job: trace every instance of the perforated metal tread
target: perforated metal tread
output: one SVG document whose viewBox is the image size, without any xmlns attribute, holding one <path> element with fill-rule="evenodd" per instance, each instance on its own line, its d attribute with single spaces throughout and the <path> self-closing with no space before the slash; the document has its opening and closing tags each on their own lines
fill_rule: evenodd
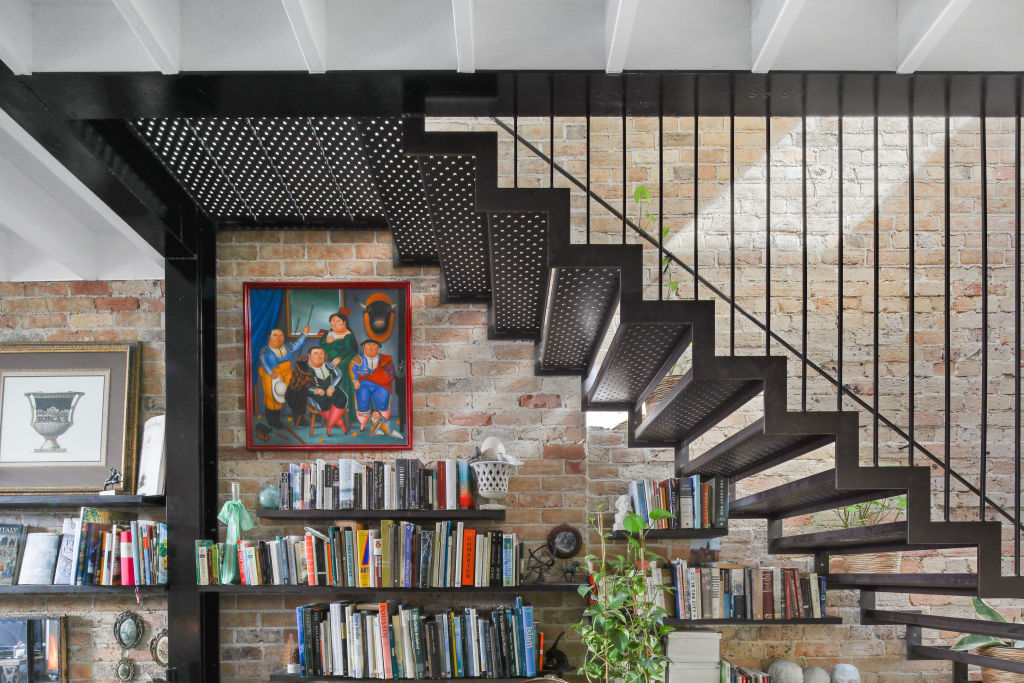
<svg viewBox="0 0 1024 683">
<path fill-rule="evenodd" d="M 621 324 L 617 330 L 592 386 L 586 388 L 590 405 L 632 403 L 636 401 L 644 390 L 653 380 L 658 371 L 691 330 L 689 323 L 659 322 L 655 323 L 633 323 Z"/>
<path fill-rule="evenodd" d="M 886 546 L 905 546 L 907 542 L 907 521 L 888 523 L 780 537 L 775 540 L 773 551 L 780 554 L 812 553 L 825 550 L 849 552 L 865 548 L 880 549 Z"/>
<path fill-rule="evenodd" d="M 763 380 L 746 380 L 719 379 L 713 380 L 695 379 L 692 368 L 659 403 L 636 429 L 635 438 L 636 442 L 671 443 L 680 443 L 692 440 L 722 420 L 760 392 L 763 385 Z"/>
<path fill-rule="evenodd" d="M 978 587 L 978 575 L 971 573 L 955 573 L 946 574 L 924 573 L 886 574 L 860 573 L 838 573 L 829 575 L 827 581 L 828 589 L 849 589 L 880 592 L 958 595 L 977 595 Z"/>
<path fill-rule="evenodd" d="M 396 118 L 380 118 L 376 119 L 360 119 L 358 123 L 364 146 L 364 153 L 371 166 L 374 178 L 387 214 L 387 221 L 392 233 L 395 247 L 400 259 L 405 262 L 424 263 L 437 262 L 437 240 L 433 217 L 430 211 L 420 169 L 415 160 L 401 153 L 402 137 L 402 121 Z"/>
<path fill-rule="evenodd" d="M 542 333 L 541 369 L 548 372 L 562 372 L 582 374 L 594 355 L 601 334 L 614 306 L 619 286 L 619 271 L 613 268 L 553 268 L 554 285 L 548 285 L 552 292 L 547 302 Z"/>
<path fill-rule="evenodd" d="M 486 216 L 475 211 L 476 166 L 474 156 L 430 156 L 416 158 L 422 173 L 428 203 L 436 230 L 438 254 L 447 294 L 450 299 L 488 299 L 491 291 L 489 255 Z"/>
<path fill-rule="evenodd" d="M 547 215 L 543 213 L 493 213 L 488 216 L 492 270 L 492 297 L 495 332 L 499 334 L 539 334 L 543 318 L 544 298 L 548 280 L 547 257 L 548 238 Z"/>
<path fill-rule="evenodd" d="M 836 472 L 832 469 L 748 496 L 731 501 L 729 515 L 734 518 L 787 517 L 825 510 L 870 500 L 877 500 L 901 494 L 903 490 L 865 491 L 837 490 L 835 486 Z"/>
<path fill-rule="evenodd" d="M 833 442 L 835 438 L 834 434 L 817 435 L 797 434 L 765 434 L 765 419 L 762 417 L 686 464 L 682 473 L 740 478 L 754 474 Z"/>
</svg>

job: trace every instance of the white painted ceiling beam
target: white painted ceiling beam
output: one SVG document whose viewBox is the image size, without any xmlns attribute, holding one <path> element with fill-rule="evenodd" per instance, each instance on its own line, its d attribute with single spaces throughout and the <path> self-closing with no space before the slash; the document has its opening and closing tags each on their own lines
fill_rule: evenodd
<svg viewBox="0 0 1024 683">
<path fill-rule="evenodd" d="M 327 13 L 326 0 L 282 0 L 291 28 L 308 70 L 312 74 L 325 73 L 327 69 Z"/>
<path fill-rule="evenodd" d="M 0 0 L 0 61 L 4 62 L 16 75 L 26 75 L 32 73 L 32 51 L 33 17 L 31 0 Z"/>
<path fill-rule="evenodd" d="M 751 7 L 750 37 L 751 41 L 751 71 L 755 73 L 767 73 L 772 69 L 780 51 L 792 29 L 806 0 L 753 0 Z"/>
<path fill-rule="evenodd" d="M 899 0 L 897 7 L 897 73 L 908 74 L 916 71 L 954 24 L 972 0 Z"/>
<path fill-rule="evenodd" d="M 605 22 L 605 34 L 606 60 L 605 69 L 607 73 L 619 73 L 623 72 L 639 4 L 639 0 L 607 0 Z"/>
<path fill-rule="evenodd" d="M 111 0 L 159 71 L 164 74 L 176 74 L 180 71 L 181 41 L 181 8 L 179 0 Z"/>
<path fill-rule="evenodd" d="M 452 6 L 457 59 L 457 71 L 461 73 L 475 73 L 475 53 L 473 11 L 473 0 L 452 0 Z"/>
</svg>

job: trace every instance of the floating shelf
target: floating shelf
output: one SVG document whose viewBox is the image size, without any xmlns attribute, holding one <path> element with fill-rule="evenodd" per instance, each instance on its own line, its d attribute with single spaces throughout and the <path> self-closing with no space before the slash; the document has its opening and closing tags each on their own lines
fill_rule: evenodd
<svg viewBox="0 0 1024 683">
<path fill-rule="evenodd" d="M 551 592 L 564 592 L 578 595 L 579 583 L 542 583 L 515 586 L 481 587 L 409 588 L 363 588 L 317 585 L 262 585 L 258 586 L 238 585 L 202 585 L 197 587 L 200 592 L 239 595 L 325 594 L 330 596 L 358 598 L 371 598 L 379 594 L 408 595 L 437 594 L 467 595 L 477 597 L 482 595 Z"/>
<path fill-rule="evenodd" d="M 295 674 L 277 673 L 270 675 L 269 681 L 310 681 L 333 680 L 355 681 L 378 680 L 367 678 L 353 678 L 345 676 L 331 676 L 327 675 L 315 676 L 303 676 Z M 490 683 L 520 683 L 526 679 L 526 675 L 514 678 L 487 678 L 471 677 L 449 678 L 433 678 L 415 679 L 405 678 L 388 680 L 415 680 L 428 683 L 432 682 L 449 681 L 486 681 Z"/>
<path fill-rule="evenodd" d="M 814 625 L 842 624 L 842 618 L 830 616 L 819 618 L 799 618 L 762 620 L 744 619 L 688 619 L 668 618 L 664 620 L 665 625 L 678 629 L 698 628 L 704 626 L 732 626 L 755 625 L 761 626 L 784 625 L 795 625 L 799 624 Z"/>
<path fill-rule="evenodd" d="M 648 541 L 682 539 L 701 539 L 721 537 L 728 535 L 728 528 L 682 528 L 678 529 L 654 529 L 647 532 L 646 537 Z M 620 530 L 611 532 L 610 538 L 613 540 L 625 540 L 631 533 Z"/>
<path fill-rule="evenodd" d="M 93 495 L 0 495 L 0 508 L 17 509 L 44 508 L 70 508 L 85 507 L 130 509 L 144 507 L 165 507 L 165 496 L 110 495 Z"/>
<path fill-rule="evenodd" d="M 500 521 L 505 519 L 505 510 L 337 510 L 262 510 L 257 510 L 257 516 L 262 519 L 281 520 L 299 520 L 303 521 L 320 520 L 369 521 L 389 520 L 450 521 L 473 520 L 495 520 Z"/>
<path fill-rule="evenodd" d="M 122 593 L 128 595 L 134 595 L 136 587 L 143 593 L 165 593 L 167 589 L 167 584 L 157 585 L 123 586 L 96 586 L 44 585 L 0 585 L 0 594 L 20 594 L 24 595 L 41 594 L 53 594 L 66 596 L 77 595 L 115 594 Z"/>
</svg>

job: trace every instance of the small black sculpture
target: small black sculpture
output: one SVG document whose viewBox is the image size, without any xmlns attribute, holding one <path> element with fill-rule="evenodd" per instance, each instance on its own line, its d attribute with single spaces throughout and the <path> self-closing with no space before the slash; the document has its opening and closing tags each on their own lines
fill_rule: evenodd
<svg viewBox="0 0 1024 683">
<path fill-rule="evenodd" d="M 559 641 L 566 634 L 562 631 L 557 637 L 551 647 L 546 649 L 543 662 L 543 672 L 552 672 L 560 677 L 571 668 L 569 664 L 567 655 L 562 651 L 557 648 Z"/>
<path fill-rule="evenodd" d="M 112 467 L 107 478 L 104 483 L 103 488 L 105 492 L 108 488 L 108 486 L 117 487 L 121 485 L 123 481 L 122 475 L 114 468 Z"/>
<path fill-rule="evenodd" d="M 575 582 L 576 573 L 581 569 L 581 562 L 577 560 L 561 569 L 562 581 L 569 583 Z"/>
<path fill-rule="evenodd" d="M 525 573 L 525 583 L 544 583 L 545 579 L 545 573 L 553 567 L 555 563 L 555 559 L 546 544 L 528 550 L 529 556 Z"/>
</svg>

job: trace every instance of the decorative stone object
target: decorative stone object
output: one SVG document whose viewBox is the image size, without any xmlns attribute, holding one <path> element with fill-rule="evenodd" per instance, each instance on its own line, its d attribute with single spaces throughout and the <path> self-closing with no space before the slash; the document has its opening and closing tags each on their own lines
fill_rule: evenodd
<svg viewBox="0 0 1024 683">
<path fill-rule="evenodd" d="M 773 683 L 804 683 L 804 678 L 802 668 L 796 663 L 788 660 L 777 660 L 769 666 L 768 673 Z"/>
<path fill-rule="evenodd" d="M 860 683 L 861 679 L 859 671 L 853 664 L 841 663 L 835 666 L 831 675 L 831 683 Z"/>
<path fill-rule="evenodd" d="M 830 683 L 830 677 L 827 671 L 819 667 L 812 666 L 804 669 L 803 676 L 803 683 Z"/>
<path fill-rule="evenodd" d="M 616 511 L 614 517 L 613 531 L 621 531 L 625 529 L 624 524 L 624 519 L 630 510 L 630 500 L 628 494 L 623 494 L 618 497 L 615 502 L 615 507 Z"/>
</svg>

